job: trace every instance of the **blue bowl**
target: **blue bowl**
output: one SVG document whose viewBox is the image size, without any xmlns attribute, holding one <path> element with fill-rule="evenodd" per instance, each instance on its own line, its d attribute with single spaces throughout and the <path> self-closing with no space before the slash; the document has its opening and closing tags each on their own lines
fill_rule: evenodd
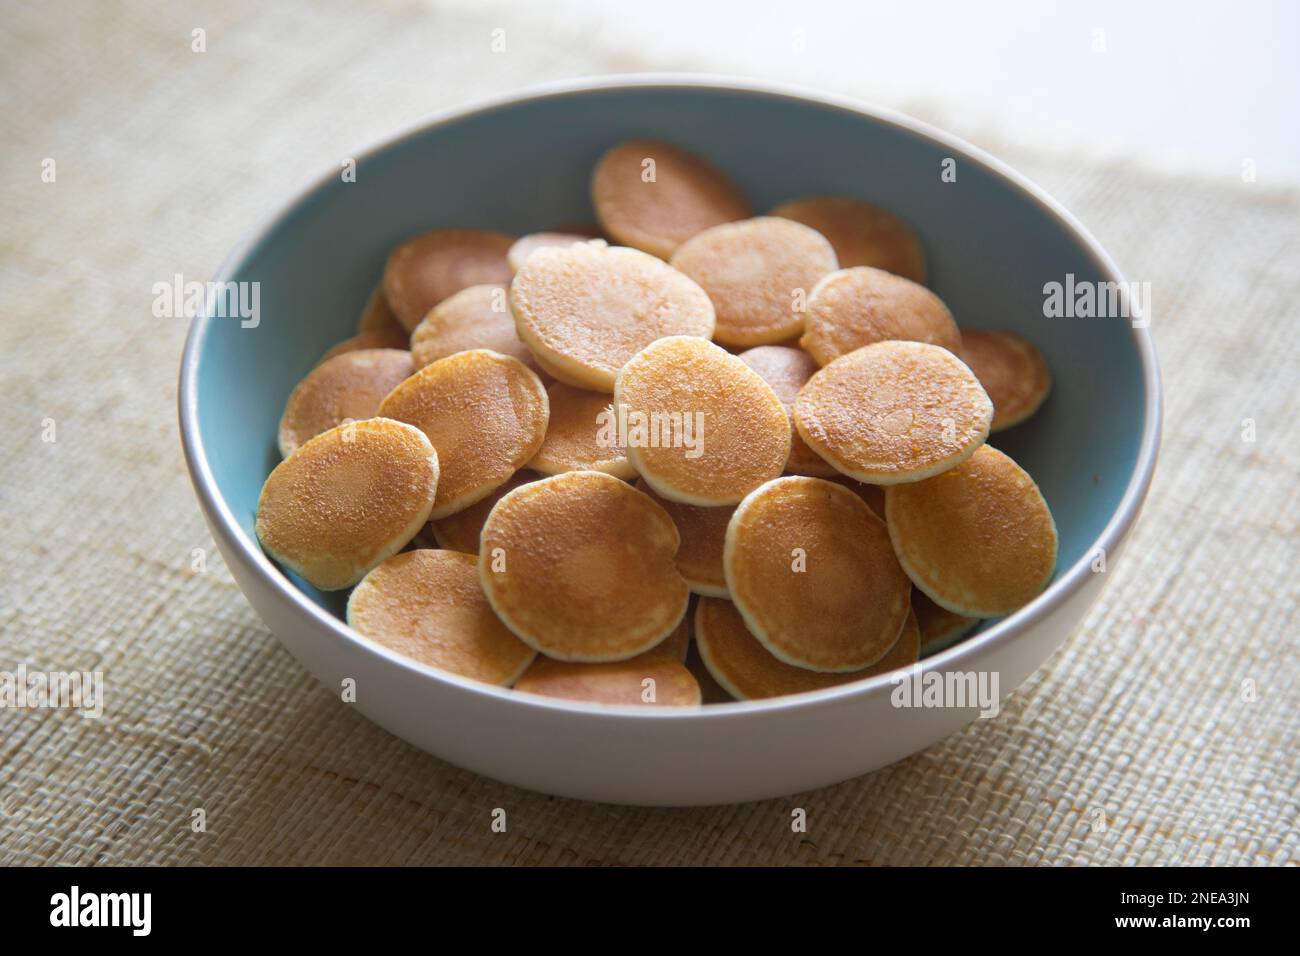
<svg viewBox="0 0 1300 956">
<path fill-rule="evenodd" d="M 1095 554 L 1112 554 L 1134 518 L 1151 478 L 1159 434 L 1159 381 L 1147 330 L 1122 314 L 1104 318 L 1050 317 L 1043 308 L 1049 283 L 1117 283 L 1121 310 L 1133 311 L 1119 272 L 1082 226 L 1038 189 L 987 155 L 914 121 L 842 101 L 721 78 L 643 77 L 587 81 L 521 94 L 429 122 L 358 155 L 354 183 L 333 172 L 287 203 L 230 255 L 215 279 L 259 284 L 259 324 L 212 315 L 214 302 L 193 327 L 182 367 L 181 424 L 189 464 L 209 524 L 238 581 L 273 628 L 323 678 L 336 673 L 313 652 L 314 641 L 336 649 L 339 657 L 376 654 L 389 666 L 419 673 L 429 683 L 496 698 L 521 711 L 543 706 L 403 661 L 372 648 L 341 624 L 344 597 L 323 593 L 285 574 L 262 555 L 252 531 L 260 486 L 278 460 L 277 422 L 290 391 L 328 348 L 350 334 L 391 248 L 414 233 L 441 227 L 475 227 L 520 234 L 593 218 L 588 191 L 590 171 L 602 151 L 627 137 L 667 138 L 709 158 L 736 180 L 759 212 L 809 194 L 847 194 L 878 203 L 912 224 L 926 248 L 930 286 L 948 304 L 960 326 L 1011 329 L 1040 347 L 1054 375 L 1053 393 L 1027 423 L 991 438 L 1034 476 L 1051 507 L 1060 535 L 1058 571 L 1051 588 L 1033 604 L 927 663 L 940 667 L 968 663 L 976 649 L 1015 639 L 1092 582 Z M 781 707 L 775 701 L 709 707 L 689 719 L 708 720 L 711 712 Z M 627 788 L 587 786 L 578 795 L 636 799 Z M 558 702 L 547 706 L 592 720 L 611 713 Z M 401 726 L 406 717 L 375 713 L 376 719 L 412 739 L 420 736 Z M 565 793 L 565 786 L 515 775 L 516 781 Z M 847 692 L 837 689 L 799 697 L 828 701 Z M 762 795 L 756 786 L 727 791 L 726 797 Z M 644 724 L 654 718 L 639 712 L 621 718 Z M 848 758 L 833 777 L 858 769 Z M 681 795 L 709 795 L 686 786 Z M 495 764 L 487 771 L 511 779 Z"/>
</svg>

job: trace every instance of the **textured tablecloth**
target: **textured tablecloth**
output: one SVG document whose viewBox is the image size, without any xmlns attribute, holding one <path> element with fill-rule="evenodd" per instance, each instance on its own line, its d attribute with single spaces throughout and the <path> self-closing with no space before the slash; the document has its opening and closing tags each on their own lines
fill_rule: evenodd
<svg viewBox="0 0 1300 956">
<path fill-rule="evenodd" d="M 880 863 L 1295 863 L 1300 856 L 1298 537 L 1300 326 L 1300 196 L 1280 184 L 1164 178 L 1130 162 L 1103 162 L 1005 143 L 930 104 L 901 104 L 993 150 L 1056 195 L 1099 236 L 1131 278 L 1152 283 L 1155 337 L 1165 376 L 1167 412 L 1159 472 L 1145 512 L 1104 596 L 1065 646 L 1007 701 L 1002 712 L 888 769 L 832 788 L 757 804 L 684 810 L 620 808 L 549 798 L 478 777 L 410 748 L 340 702 L 284 652 L 235 588 L 202 525 L 181 458 L 175 422 L 175 375 L 186 323 L 151 315 L 152 284 L 177 274 L 207 279 L 230 246 L 290 190 L 363 144 L 434 109 L 562 75 L 702 65 L 639 61 L 618 36 L 566 34 L 502 15 L 449 13 L 418 4 L 209 5 L 4 4 L 0 51 L 4 96 L 0 358 L 0 669 L 103 670 L 108 703 L 99 721 L 65 710 L 0 710 L 0 863 Z M 790 807 L 807 809 L 808 833 L 791 833 Z M 492 808 L 508 809 L 508 832 L 490 832 Z M 504 25 L 508 50 L 494 55 L 491 30 Z M 193 52 L 194 28 L 205 29 L 206 52 Z M 196 808 L 206 812 L 206 831 L 191 828 Z"/>
</svg>

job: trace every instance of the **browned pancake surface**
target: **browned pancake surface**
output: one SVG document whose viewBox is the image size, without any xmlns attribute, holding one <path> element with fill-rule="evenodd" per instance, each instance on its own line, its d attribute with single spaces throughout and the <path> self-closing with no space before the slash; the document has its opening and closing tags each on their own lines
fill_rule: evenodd
<svg viewBox="0 0 1300 956">
<path fill-rule="evenodd" d="M 430 514 L 438 484 L 439 466 L 434 448 L 420 429 L 385 418 L 374 418 L 333 428 L 302 444 L 273 470 L 260 491 L 255 531 L 266 553 L 322 590 L 336 590 L 352 586 L 374 567 L 400 550 L 420 529 Z"/>
<path fill-rule="evenodd" d="M 972 370 L 990 397 L 994 410 L 990 432 L 997 432 L 1021 423 L 1032 415 L 1046 399 L 1051 387 L 1051 375 L 1043 356 L 1035 346 L 1023 337 L 1010 332 L 987 330 L 968 330 L 963 332 L 959 356 Z"/>
<path fill-rule="evenodd" d="M 689 589 L 672 561 L 680 539 L 671 519 L 654 501 L 625 482 L 601 472 L 575 471 L 523 485 L 498 501 L 482 530 L 479 556 L 481 581 L 494 609 L 512 631 L 547 656 L 561 660 L 592 662 L 625 659 L 654 647 L 677 627 L 689 601 Z"/>
<path fill-rule="evenodd" d="M 810 449 L 794 429 L 792 417 L 793 407 L 799 392 L 819 367 L 809 354 L 796 347 L 777 345 L 755 347 L 739 353 L 738 357 L 757 373 L 770 385 L 791 418 L 792 438 L 791 450 L 786 465 L 786 472 L 819 477 L 833 477 L 839 473 Z"/>
<path fill-rule="evenodd" d="M 926 481 L 888 487 L 886 495 L 887 524 L 898 559 L 914 583 L 933 601 L 953 613 L 976 618 L 990 618 L 1008 614 L 1036 597 L 1049 583 L 1057 559 L 1057 532 L 1049 509 L 1033 479 L 1005 454 L 985 444 L 963 464 Z"/>
<path fill-rule="evenodd" d="M 549 412 L 546 392 L 536 374 L 516 359 L 489 350 L 470 350 L 451 355 L 422 368 L 390 393 L 381 404 L 380 415 L 415 425 L 428 435 L 443 462 L 438 498 L 431 516 L 435 521 L 460 511 L 490 494 L 535 455 L 545 436 Z"/>
<path fill-rule="evenodd" d="M 437 547 L 474 555 L 478 555 L 481 530 L 490 512 L 497 502 L 516 487 L 539 478 L 539 474 L 522 468 L 484 498 L 460 511 L 429 523 L 425 530 Z"/>
<path fill-rule="evenodd" d="M 311 438 L 348 420 L 355 421 L 375 417 L 382 401 L 395 387 L 412 374 L 410 352 L 397 349 L 374 349 L 344 352 L 319 365 L 297 385 L 288 400 L 278 429 L 278 443 L 282 455 L 286 456 Z"/>
<path fill-rule="evenodd" d="M 509 309 L 507 288 L 503 285 L 478 285 L 461 290 L 441 302 L 428 313 L 411 335 L 411 354 L 414 367 L 418 369 L 447 356 L 470 349 L 487 349 L 511 356 L 532 367 L 535 363 L 533 357 L 517 335 L 514 319 Z"/>
<path fill-rule="evenodd" d="M 914 615 L 908 615 L 900 634 L 889 650 L 877 663 L 857 671 L 842 673 L 821 673 L 793 666 L 772 655 L 748 629 L 742 616 L 730 601 L 704 597 L 697 608 L 695 626 L 700 657 L 717 684 L 736 699 L 760 699 L 824 689 L 876 676 L 916 663 L 919 652 L 919 633 Z"/>
<path fill-rule="evenodd" d="M 676 707 L 698 707 L 701 702 L 701 690 L 694 677 L 682 663 L 662 653 L 650 652 L 625 661 L 594 663 L 579 663 L 554 660 L 539 656 L 514 686 L 518 691 L 582 702 L 610 705 Z"/>
<path fill-rule="evenodd" d="M 710 337 L 714 330 L 714 308 L 703 290 L 689 278 L 656 258 L 634 249 L 586 243 L 560 248 L 543 248 L 532 254 L 512 281 L 510 302 L 519 335 L 547 372 L 568 385 L 610 392 L 620 368 L 635 354 L 659 338 L 678 335 Z"/>
<path fill-rule="evenodd" d="M 723 554 L 728 523 L 735 509 L 731 506 L 711 507 L 699 507 L 669 500 L 658 495 L 642 478 L 636 486 L 660 505 L 671 517 L 680 534 L 681 542 L 675 558 L 677 567 L 694 593 L 720 597 L 728 596 L 723 568 Z"/>
<path fill-rule="evenodd" d="M 370 572 L 351 593 L 347 608 L 348 625 L 370 640 L 420 663 L 491 684 L 508 685 L 514 682 L 535 657 L 535 651 L 516 638 L 496 617 L 481 590 L 475 557 L 451 551 L 417 550 L 393 556 Z"/>
<path fill-rule="evenodd" d="M 813 289 L 808 300 L 805 329 L 799 344 L 822 365 L 864 346 L 887 340 L 917 341 L 940 346 L 956 353 L 961 346 L 961 336 L 948 308 L 935 294 L 921 285 L 879 269 L 858 267 L 831 273 Z"/>
<path fill-rule="evenodd" d="M 603 230 L 615 240 L 667 260 L 684 241 L 714 225 L 750 217 L 751 210 L 743 195 L 725 174 L 703 158 L 664 141 L 638 139 L 624 142 L 603 154 L 593 173 L 590 194 Z"/>
<path fill-rule="evenodd" d="M 411 238 L 393 250 L 386 263 L 383 281 L 384 294 L 394 314 L 405 329 L 412 331 L 435 305 L 457 292 L 470 286 L 509 283 L 513 274 L 506 256 L 514 240 L 510 236 L 482 230 L 446 229 L 428 232 Z"/>
<path fill-rule="evenodd" d="M 919 283 L 925 282 L 925 263 L 922 247 L 915 235 L 901 220 L 880 207 L 849 197 L 810 197 L 785 203 L 772 211 L 771 215 L 784 217 L 803 223 L 825 236 L 834 248 L 841 267 L 869 266 L 885 270 Z"/>
<path fill-rule="evenodd" d="M 969 368 L 947 349 L 915 342 L 891 341 L 868 346 L 837 359 L 814 375 L 800 393 L 793 412 L 798 433 L 814 451 L 843 474 L 874 485 L 916 481 L 939 473 L 967 459 L 987 437 L 993 404 Z"/>
<path fill-rule="evenodd" d="M 576 470 L 594 470 L 606 472 L 620 478 L 629 479 L 637 475 L 627 458 L 626 450 L 620 443 L 609 395 L 577 388 L 557 382 L 548 387 L 550 414 L 546 436 L 541 447 L 529 466 L 533 470 L 546 474 L 555 474 Z"/>
<path fill-rule="evenodd" d="M 791 220 L 773 217 L 761 217 L 715 226 L 692 237 L 675 251 L 670 263 L 700 285 L 712 300 L 717 318 L 714 337 L 720 344 L 745 347 L 787 341 L 804 331 L 804 307 L 813 288 L 824 277 L 838 268 L 835 254 L 826 239 L 817 232 Z"/>
<path fill-rule="evenodd" d="M 729 592 L 750 628 L 769 651 L 791 665 L 827 672 L 857 671 L 878 661 L 895 643 L 909 610 L 910 584 L 893 553 L 886 528 L 859 496 L 834 482 L 808 477 L 784 477 L 768 483 L 742 501 L 729 523 L 724 554 L 724 566 Z"/>
<path fill-rule="evenodd" d="M 620 373 L 615 387 L 614 406 L 629 421 L 627 456 L 635 468 L 662 497 L 699 506 L 733 505 L 765 481 L 782 473 L 789 455 L 791 435 L 787 414 L 771 387 L 741 360 L 703 339 L 679 336 L 658 340 L 633 357 Z M 640 438 L 630 430 L 639 423 L 647 425 L 647 432 Z"/>
</svg>

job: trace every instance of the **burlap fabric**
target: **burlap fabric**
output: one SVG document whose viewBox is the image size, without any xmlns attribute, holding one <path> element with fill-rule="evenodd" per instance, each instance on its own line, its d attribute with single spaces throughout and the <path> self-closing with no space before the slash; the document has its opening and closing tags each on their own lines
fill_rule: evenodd
<svg viewBox="0 0 1300 956">
<path fill-rule="evenodd" d="M 288 191 L 366 142 L 433 109 L 561 75 L 702 65 L 639 61 L 604 36 L 567 36 L 500 15 L 451 14 L 418 4 L 211 5 L 210 11 L 178 3 L 6 6 L 0 51 L 5 96 L 0 424 L 0 668 L 102 669 L 108 682 L 104 718 L 89 721 L 68 710 L 0 711 L 0 863 L 582 863 L 670 864 L 1295 863 L 1299 854 L 1297 539 L 1300 196 L 1279 184 L 1166 178 L 1124 161 L 1101 162 L 1009 144 L 924 104 L 899 104 L 992 148 L 1076 211 L 1134 279 L 1152 282 L 1155 336 L 1166 379 L 1166 436 L 1152 497 L 1109 590 L 1064 648 L 1006 703 L 1004 711 L 887 770 L 835 787 L 760 804 L 695 810 L 624 809 L 549 798 L 475 776 L 408 747 L 339 702 L 282 650 L 230 581 L 201 522 L 181 459 L 175 423 L 175 374 L 186 324 L 150 315 L 151 284 L 177 274 L 205 279 L 237 238 Z M 790 808 L 807 809 L 808 833 L 791 833 Z M 490 831 L 494 807 L 508 809 L 507 833 Z M 490 50 L 495 27 L 507 29 L 505 53 Z M 206 52 L 193 52 L 193 29 L 205 29 Z M 45 158 L 56 160 L 56 181 L 42 182 Z M 206 833 L 190 827 L 198 808 L 206 812 Z"/>
</svg>

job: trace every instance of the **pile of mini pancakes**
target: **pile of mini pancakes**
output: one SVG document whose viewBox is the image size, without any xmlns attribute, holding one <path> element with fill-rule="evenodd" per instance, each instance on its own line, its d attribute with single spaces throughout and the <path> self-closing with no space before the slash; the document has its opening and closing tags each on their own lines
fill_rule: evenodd
<svg viewBox="0 0 1300 956">
<path fill-rule="evenodd" d="M 255 529 L 267 554 L 324 591 L 351 588 L 346 620 L 363 637 L 422 664 L 519 691 L 607 704 L 683 706 L 811 691 L 892 671 L 955 643 L 981 619 L 1011 613 L 1043 590 L 1055 568 L 1058 535 L 1048 507 L 1030 475 L 984 440 L 1032 415 L 1050 391 L 1050 372 L 1036 347 L 1012 332 L 959 329 L 945 304 L 926 287 L 923 248 L 907 225 L 880 207 L 847 196 L 797 199 L 757 217 L 736 185 L 708 161 L 667 142 L 635 139 L 608 150 L 593 169 L 591 195 L 599 226 L 569 226 L 517 238 L 483 230 L 441 229 L 413 237 L 393 250 L 355 336 L 334 347 L 290 394 L 279 429 L 280 462 L 262 488 Z"/>
</svg>

